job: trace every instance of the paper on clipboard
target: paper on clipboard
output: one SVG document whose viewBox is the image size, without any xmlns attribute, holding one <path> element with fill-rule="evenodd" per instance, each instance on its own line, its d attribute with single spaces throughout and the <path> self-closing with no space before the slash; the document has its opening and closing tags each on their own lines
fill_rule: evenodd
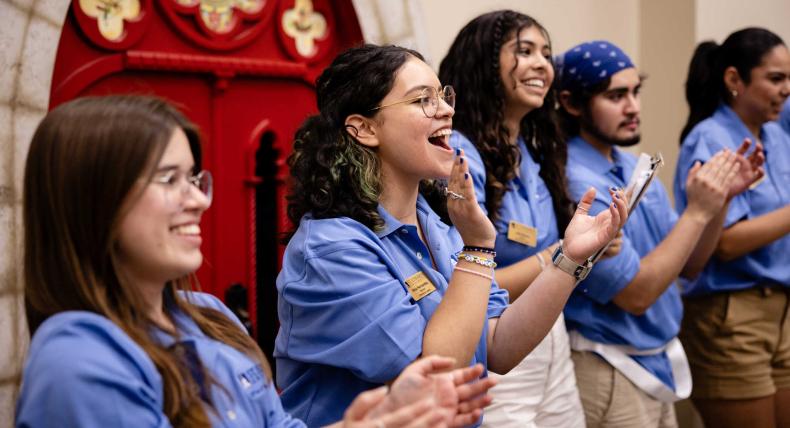
<svg viewBox="0 0 790 428">
<path fill-rule="evenodd" d="M 653 156 L 642 153 L 639 157 L 634 170 L 625 189 L 625 193 L 628 199 L 628 212 L 629 218 L 632 213 L 645 193 L 650 183 L 651 183 L 657 172 L 663 165 L 663 156 L 659 153 Z M 591 256 L 588 260 L 593 263 L 597 262 L 609 246 L 609 242 L 606 245 Z"/>
</svg>

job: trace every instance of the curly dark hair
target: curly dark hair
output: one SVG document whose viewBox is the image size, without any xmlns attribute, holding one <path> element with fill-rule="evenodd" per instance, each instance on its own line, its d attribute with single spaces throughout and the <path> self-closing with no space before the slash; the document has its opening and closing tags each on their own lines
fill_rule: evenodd
<svg viewBox="0 0 790 428">
<path fill-rule="evenodd" d="M 291 173 L 291 190 L 288 196 L 288 217 L 295 229 L 301 219 L 308 211 L 316 219 L 346 216 L 358 221 L 373 230 L 380 230 L 384 223 L 377 210 L 381 191 L 380 161 L 376 150 L 361 144 L 346 130 L 345 121 L 349 115 L 358 114 L 368 117 L 376 116 L 374 109 L 392 89 L 397 73 L 410 57 L 423 60 L 422 55 L 413 50 L 392 45 L 382 46 L 367 44 L 341 52 L 316 80 L 317 102 L 319 113 L 306 119 L 295 134 L 294 149 L 288 161 Z M 438 214 L 446 220 L 446 204 L 436 182 L 426 181 L 421 183 L 420 190 Z"/>
<path fill-rule="evenodd" d="M 480 153 L 486 170 L 486 206 L 489 218 L 494 222 L 499 218 L 503 195 L 508 191 L 508 183 L 516 176 L 521 159 L 518 147 L 509 143 L 510 134 L 505 124 L 504 111 L 505 87 L 500 75 L 500 50 L 508 38 L 518 34 L 522 29 L 536 26 L 549 41 L 548 32 L 532 17 L 510 10 L 500 10 L 479 16 L 471 21 L 460 31 L 440 65 L 439 76 L 443 84 L 453 85 L 457 93 L 457 101 L 453 120 L 454 128 L 470 139 Z M 559 133 L 555 110 L 556 96 L 553 88 L 547 93 L 543 106 L 530 112 L 521 120 L 520 132 L 532 157 L 541 167 L 540 174 L 551 194 L 559 231 L 563 231 L 569 223 L 573 213 L 573 203 L 569 196 L 565 174 L 567 148 Z"/>
</svg>

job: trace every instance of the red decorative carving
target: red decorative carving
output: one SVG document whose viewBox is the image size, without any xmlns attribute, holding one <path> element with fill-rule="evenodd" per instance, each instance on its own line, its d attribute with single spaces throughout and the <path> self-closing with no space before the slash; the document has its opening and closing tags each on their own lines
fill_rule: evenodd
<svg viewBox="0 0 790 428">
<path fill-rule="evenodd" d="M 274 10 L 274 0 L 161 0 L 160 6 L 171 21 L 183 36 L 202 47 L 214 50 L 230 50 L 237 49 L 251 43 L 267 24 Z"/>
</svg>

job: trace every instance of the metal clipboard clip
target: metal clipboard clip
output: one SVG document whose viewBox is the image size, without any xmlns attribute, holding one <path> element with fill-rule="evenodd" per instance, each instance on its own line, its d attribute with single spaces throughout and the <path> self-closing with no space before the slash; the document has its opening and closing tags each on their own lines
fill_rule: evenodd
<svg viewBox="0 0 790 428">
<path fill-rule="evenodd" d="M 648 187 L 656 175 L 658 171 L 664 164 L 663 156 L 659 152 L 653 156 L 642 153 L 639 157 L 635 168 L 626 187 L 625 192 L 629 202 L 628 209 L 629 218 L 644 195 Z M 591 256 L 588 260 L 592 263 L 597 262 L 605 252 L 609 245 L 608 243 Z"/>
</svg>

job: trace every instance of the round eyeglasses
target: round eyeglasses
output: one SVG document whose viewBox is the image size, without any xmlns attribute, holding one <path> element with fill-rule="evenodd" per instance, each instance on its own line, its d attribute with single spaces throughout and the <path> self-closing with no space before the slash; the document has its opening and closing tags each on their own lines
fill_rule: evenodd
<svg viewBox="0 0 790 428">
<path fill-rule="evenodd" d="M 209 206 L 211 204 L 213 196 L 213 177 L 209 171 L 203 170 L 196 174 L 191 176 L 187 176 L 179 171 L 174 169 L 170 169 L 154 176 L 152 182 L 164 185 L 169 192 L 179 191 L 182 197 L 188 194 L 190 190 L 196 189 L 207 198 Z"/>
<path fill-rule="evenodd" d="M 447 105 L 454 109 L 456 95 L 453 87 L 449 85 L 445 85 L 439 92 L 436 88 L 430 87 L 423 88 L 418 96 L 388 104 L 379 106 L 370 110 L 373 111 L 396 105 L 407 103 L 414 103 L 419 102 L 424 114 L 428 118 L 434 118 L 438 111 L 440 97 Z"/>
</svg>

